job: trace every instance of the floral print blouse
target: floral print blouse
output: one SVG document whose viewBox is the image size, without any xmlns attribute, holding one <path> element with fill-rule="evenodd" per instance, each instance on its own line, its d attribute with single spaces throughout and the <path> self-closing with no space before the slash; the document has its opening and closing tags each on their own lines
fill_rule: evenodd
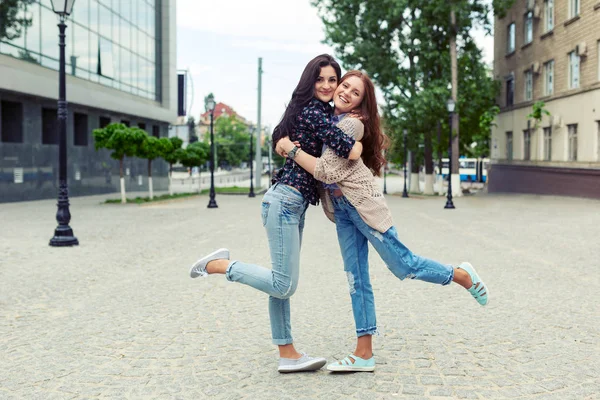
<svg viewBox="0 0 600 400">
<path fill-rule="evenodd" d="M 291 141 L 299 141 L 302 150 L 315 157 L 320 157 L 324 146 L 331 148 L 339 157 L 348 158 L 355 141 L 354 139 L 332 124 L 332 107 L 314 97 L 296 118 L 296 128 L 289 136 Z M 318 204 L 319 196 L 318 188 L 319 182 L 309 173 L 290 159 L 286 159 L 285 164 L 274 178 L 272 182 L 289 185 L 300 191 L 306 201 L 314 205 Z"/>
</svg>

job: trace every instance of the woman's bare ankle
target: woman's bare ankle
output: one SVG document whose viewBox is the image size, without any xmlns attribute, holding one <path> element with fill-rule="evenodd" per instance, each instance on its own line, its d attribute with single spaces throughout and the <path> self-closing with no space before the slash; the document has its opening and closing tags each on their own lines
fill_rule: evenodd
<svg viewBox="0 0 600 400">
<path fill-rule="evenodd" d="M 213 260 L 206 264 L 206 270 L 208 274 L 225 274 L 229 263 L 229 261 L 224 259 L 220 259 L 216 260 Z"/>
<path fill-rule="evenodd" d="M 280 355 L 280 358 L 297 359 L 298 359 L 302 356 L 295 348 L 293 344 L 290 344 L 286 345 L 280 345 L 278 346 Z"/>
</svg>

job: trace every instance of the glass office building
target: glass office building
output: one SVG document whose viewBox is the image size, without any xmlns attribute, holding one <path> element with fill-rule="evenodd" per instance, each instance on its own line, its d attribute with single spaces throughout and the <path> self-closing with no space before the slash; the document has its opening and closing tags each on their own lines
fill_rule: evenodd
<svg viewBox="0 0 600 400">
<path fill-rule="evenodd" d="M 67 19 L 66 44 L 67 99 L 69 106 L 67 135 L 70 191 L 73 196 L 118 191 L 118 163 L 110 158 L 108 152 L 94 150 L 92 130 L 115 121 L 141 127 L 154 136 L 167 136 L 168 125 L 176 120 L 176 85 L 175 0 L 75 0 L 72 14 Z M 58 19 L 49 0 L 37 0 L 18 10 L 18 17 L 30 20 L 31 24 L 23 29 L 18 37 L 0 40 L 0 202 L 55 197 L 58 152 L 58 135 L 56 131 L 56 100 L 58 96 L 59 43 Z M 125 167 L 133 186 L 127 190 L 144 190 L 147 183 L 142 160 L 128 159 Z M 161 176 L 167 178 L 164 163 L 156 162 L 155 188 L 162 189 Z"/>
<path fill-rule="evenodd" d="M 100 84 L 150 99 L 157 99 L 157 24 L 157 20 L 160 15 L 157 11 L 155 1 L 137 0 L 76 0 L 72 15 L 67 20 L 67 73 Z M 57 17 L 53 11 L 50 0 L 41 0 L 24 7 L 19 13 L 19 17 L 32 20 L 31 26 L 24 28 L 20 37 L 7 41 L 0 42 L 0 53 L 5 54 L 57 70 L 59 66 L 59 55 Z"/>
</svg>

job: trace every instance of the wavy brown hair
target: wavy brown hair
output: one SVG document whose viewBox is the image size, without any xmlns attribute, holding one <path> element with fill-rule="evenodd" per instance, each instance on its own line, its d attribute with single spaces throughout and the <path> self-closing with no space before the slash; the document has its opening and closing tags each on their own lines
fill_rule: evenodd
<svg viewBox="0 0 600 400">
<path fill-rule="evenodd" d="M 350 77 L 354 76 L 361 79 L 365 87 L 364 97 L 358 109 L 353 110 L 352 112 L 359 115 L 364 125 L 364 135 L 361 141 L 363 147 L 362 158 L 365 165 L 377 176 L 381 176 L 382 168 L 386 162 L 383 152 L 390 146 L 390 139 L 382 132 L 375 93 L 375 89 L 373 83 L 366 73 L 356 70 L 350 70 L 340 79 L 340 84 Z"/>
</svg>

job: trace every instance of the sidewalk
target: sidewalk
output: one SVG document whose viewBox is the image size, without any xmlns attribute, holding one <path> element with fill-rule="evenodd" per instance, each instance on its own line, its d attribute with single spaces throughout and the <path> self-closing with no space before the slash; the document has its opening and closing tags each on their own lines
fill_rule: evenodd
<svg viewBox="0 0 600 400">
<path fill-rule="evenodd" d="M 81 399 L 85 398 L 130 399 L 332 399 L 336 398 L 419 399 L 596 399 L 600 390 L 600 281 L 598 233 L 600 226 L 600 205 L 598 201 L 556 197 L 476 195 L 455 199 L 456 210 L 444 210 L 445 198 L 387 196 L 401 240 L 416 253 L 454 265 L 468 259 L 489 285 L 492 298 L 487 308 L 480 307 L 464 289 L 454 285 L 439 287 L 416 281 L 398 281 L 373 251 L 370 255 L 372 280 L 382 335 L 373 339 L 378 369 L 373 373 L 333 375 L 325 371 L 290 375 L 277 374 L 277 351 L 270 343 L 267 295 L 216 276 L 205 279 L 189 279 L 188 268 L 198 257 L 218 247 L 229 246 L 233 257 L 269 266 L 269 253 L 260 215 L 261 198 L 217 195 L 218 209 L 207 209 L 208 196 L 142 205 L 101 204 L 107 195 L 71 199 L 72 227 L 81 245 L 73 248 L 52 248 L 47 245 L 55 229 L 56 200 L 0 204 L 0 399 Z M 335 361 L 354 349 L 355 340 L 350 300 L 333 224 L 328 221 L 318 207 L 311 207 L 307 213 L 299 287 L 292 300 L 292 323 L 297 349 Z"/>
</svg>

